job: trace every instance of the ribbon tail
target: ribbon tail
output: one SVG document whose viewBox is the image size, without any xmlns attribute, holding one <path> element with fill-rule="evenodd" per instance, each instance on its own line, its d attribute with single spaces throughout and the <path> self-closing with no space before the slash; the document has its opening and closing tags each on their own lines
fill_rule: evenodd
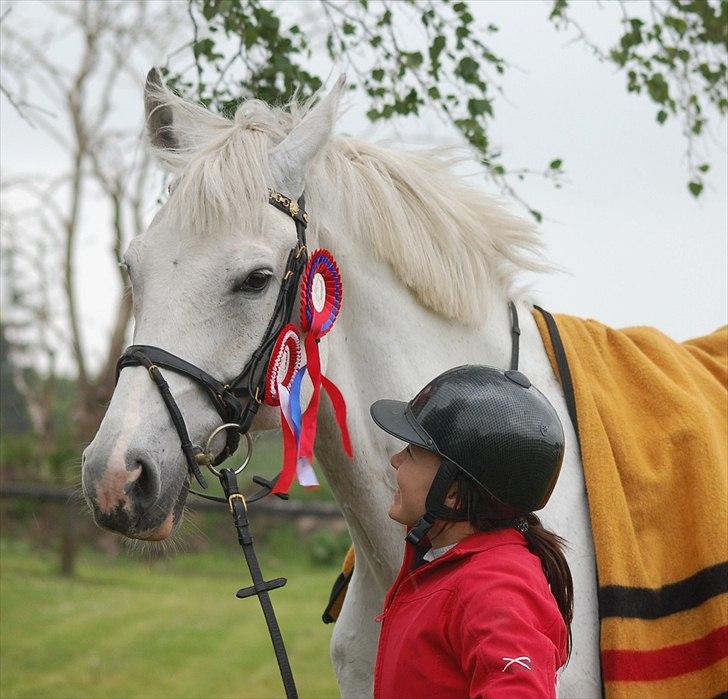
<svg viewBox="0 0 728 699">
<path fill-rule="evenodd" d="M 298 459 L 296 467 L 298 480 L 300 485 L 306 488 L 313 489 L 320 487 L 320 485 L 312 465 L 310 461 L 303 459 Z"/>
<path fill-rule="evenodd" d="M 281 473 L 276 484 L 272 490 L 272 494 L 279 493 L 287 493 L 297 472 L 297 445 L 290 415 L 290 397 L 287 389 L 278 383 L 278 393 L 280 400 L 281 423 L 283 440 L 283 464 Z"/>
<path fill-rule="evenodd" d="M 290 392 L 290 412 L 294 433 L 298 443 L 300 436 L 302 419 L 301 408 L 301 398 L 300 393 L 302 381 L 306 372 L 307 366 L 305 365 L 299 368 L 293 379 Z"/>
<path fill-rule="evenodd" d="M 313 385 L 313 394 L 303 416 L 299 446 L 299 457 L 313 461 L 313 448 L 316 434 L 318 410 L 320 400 L 321 382 L 320 355 L 315 335 L 312 331 L 307 336 L 305 342 L 308 373 Z"/>
<path fill-rule="evenodd" d="M 324 375 L 321 379 L 323 388 L 329 395 L 334 411 L 335 418 L 340 430 L 344 449 L 347 455 L 351 458 L 353 457 L 352 445 L 347 425 L 347 410 L 345 400 L 341 392 L 335 384 Z"/>
</svg>

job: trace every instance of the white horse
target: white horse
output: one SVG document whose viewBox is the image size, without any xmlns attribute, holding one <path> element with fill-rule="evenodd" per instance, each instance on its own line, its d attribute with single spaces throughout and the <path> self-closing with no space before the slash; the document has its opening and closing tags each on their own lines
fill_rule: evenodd
<svg viewBox="0 0 728 699">
<path fill-rule="evenodd" d="M 408 152 L 332 135 L 343 80 L 312 108 L 297 105 L 281 111 L 256 101 L 243 102 L 231 121 L 174 96 L 150 73 L 145 98 L 152 147 L 172 176 L 171 195 L 145 233 L 132 242 L 125 255 L 134 291 L 134 343 L 160 346 L 222 378 L 235 377 L 260 342 L 272 311 L 288 252 L 295 244 L 294 221 L 267 203 L 269 187 L 295 200 L 305 190 L 309 248 L 329 247 L 339 263 L 345 287 L 344 306 L 335 327 L 321 342 L 322 366 L 346 397 L 355 459 L 346 458 L 329 402 L 322 399 L 316 455 L 346 520 L 356 549 L 356 567 L 332 641 L 332 658 L 343 697 L 370 697 L 379 625 L 375 619 L 402 559 L 404 529 L 386 517 L 395 487 L 388 456 L 399 447 L 370 422 L 368 406 L 381 397 L 408 399 L 433 376 L 452 366 L 475 362 L 507 369 L 511 348 L 508 301 L 516 301 L 522 330 L 520 368 L 557 408 L 566 432 L 568 448 L 561 476 L 543 518 L 547 526 L 566 538 L 575 591 L 572 657 L 560 680 L 561 695 L 582 698 L 600 696 L 600 683 L 595 558 L 581 462 L 560 385 L 553 373 L 531 314 L 532 301 L 518 280 L 522 271 L 548 271 L 537 232 L 482 192 L 468 186 L 453 172 L 454 158 L 445 152 Z M 99 431 L 84 453 L 83 488 L 100 524 L 135 538 L 163 539 L 176 527 L 187 494 L 188 470 L 168 413 L 143 367 L 123 371 Z M 220 421 L 198 384 L 169 370 L 165 374 L 195 442 L 201 443 Z M 267 430 L 277 425 L 277 410 L 262 406 L 253 428 Z M 271 277 L 263 291 L 246 290 L 244 281 L 254 272 Z"/>
</svg>

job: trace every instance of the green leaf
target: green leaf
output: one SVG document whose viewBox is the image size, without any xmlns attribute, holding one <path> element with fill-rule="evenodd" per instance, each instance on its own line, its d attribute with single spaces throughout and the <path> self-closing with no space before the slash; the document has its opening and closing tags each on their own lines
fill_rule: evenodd
<svg viewBox="0 0 728 699">
<path fill-rule="evenodd" d="M 658 123 L 663 124 L 666 120 L 668 117 L 668 113 L 663 110 L 659 110 L 656 117 Z"/>
<path fill-rule="evenodd" d="M 415 52 L 402 52 L 402 56 L 405 62 L 409 67 L 413 68 L 417 68 L 421 65 L 423 61 L 423 57 L 421 52 L 417 51 Z"/>
<path fill-rule="evenodd" d="M 217 9 L 214 3 L 208 2 L 203 3 L 202 13 L 204 18 L 209 22 L 217 13 Z"/>
<path fill-rule="evenodd" d="M 549 164 L 549 168 L 553 170 L 560 170 L 562 166 L 562 160 L 560 159 L 553 159 Z"/>
<path fill-rule="evenodd" d="M 434 39 L 432 44 L 429 49 L 429 53 L 430 59 L 433 64 L 438 62 L 440 54 L 445 47 L 446 43 L 446 38 L 442 35 L 437 35 Z"/>
<path fill-rule="evenodd" d="M 193 53 L 196 58 L 200 56 L 200 55 L 204 55 L 210 58 L 212 54 L 212 50 L 214 46 L 214 41 L 209 38 L 205 38 L 194 43 L 192 47 L 193 49 Z"/>
<path fill-rule="evenodd" d="M 249 24 L 245 26 L 244 33 L 244 39 L 245 47 L 249 49 L 257 42 L 259 37 L 257 29 L 255 26 Z"/>
<path fill-rule="evenodd" d="M 383 80 L 385 73 L 384 69 L 379 68 L 378 69 L 374 69 L 372 72 L 372 78 L 377 81 L 380 82 Z"/>
<path fill-rule="evenodd" d="M 678 17 L 670 16 L 665 16 L 664 21 L 665 25 L 671 27 L 682 37 L 687 30 L 687 23 L 682 19 Z"/>
<path fill-rule="evenodd" d="M 538 223 L 541 223 L 543 219 L 543 215 L 540 211 L 533 209 L 529 209 L 529 211 L 534 218 Z"/>
<path fill-rule="evenodd" d="M 477 83 L 479 64 L 468 55 L 460 60 L 455 70 L 456 75 L 461 76 L 466 83 Z"/>
<path fill-rule="evenodd" d="M 650 96 L 656 103 L 664 103 L 668 101 L 669 97 L 669 87 L 661 73 L 654 73 L 646 82 L 647 88 Z"/>
<path fill-rule="evenodd" d="M 697 198 L 701 193 L 703 189 L 703 184 L 695 181 L 690 181 L 688 185 L 689 190 L 692 195 Z"/>
<path fill-rule="evenodd" d="M 468 111 L 472 116 L 476 116 L 486 114 L 492 115 L 492 109 L 490 101 L 486 99 L 470 99 L 468 102 Z"/>
<path fill-rule="evenodd" d="M 567 0 L 554 0 L 554 4 L 548 19 L 552 20 L 557 19 L 562 17 L 562 13 L 567 9 L 568 4 Z"/>
<path fill-rule="evenodd" d="M 706 163 L 705 163 L 698 166 L 698 170 L 702 173 L 706 173 L 710 170 L 710 165 Z"/>
</svg>

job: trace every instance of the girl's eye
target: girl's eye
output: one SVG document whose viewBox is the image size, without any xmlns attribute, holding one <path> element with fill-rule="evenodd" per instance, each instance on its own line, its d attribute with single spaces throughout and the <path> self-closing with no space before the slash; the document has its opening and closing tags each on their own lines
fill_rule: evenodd
<svg viewBox="0 0 728 699">
<path fill-rule="evenodd" d="M 271 272 L 258 270 L 251 273 L 243 280 L 235 284 L 233 291 L 238 292 L 259 293 L 266 289 L 272 276 Z"/>
</svg>

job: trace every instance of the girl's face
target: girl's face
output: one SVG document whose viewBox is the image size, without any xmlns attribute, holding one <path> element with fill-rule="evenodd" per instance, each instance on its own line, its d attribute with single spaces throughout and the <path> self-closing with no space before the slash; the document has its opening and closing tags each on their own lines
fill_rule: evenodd
<svg viewBox="0 0 728 699">
<path fill-rule="evenodd" d="M 426 498 L 441 462 L 441 457 L 434 453 L 417 446 L 409 444 L 401 451 L 393 455 L 390 460 L 391 466 L 397 470 L 396 478 L 398 487 L 394 495 L 394 499 L 389 511 L 390 518 L 409 527 L 414 526 L 426 511 Z"/>
</svg>

